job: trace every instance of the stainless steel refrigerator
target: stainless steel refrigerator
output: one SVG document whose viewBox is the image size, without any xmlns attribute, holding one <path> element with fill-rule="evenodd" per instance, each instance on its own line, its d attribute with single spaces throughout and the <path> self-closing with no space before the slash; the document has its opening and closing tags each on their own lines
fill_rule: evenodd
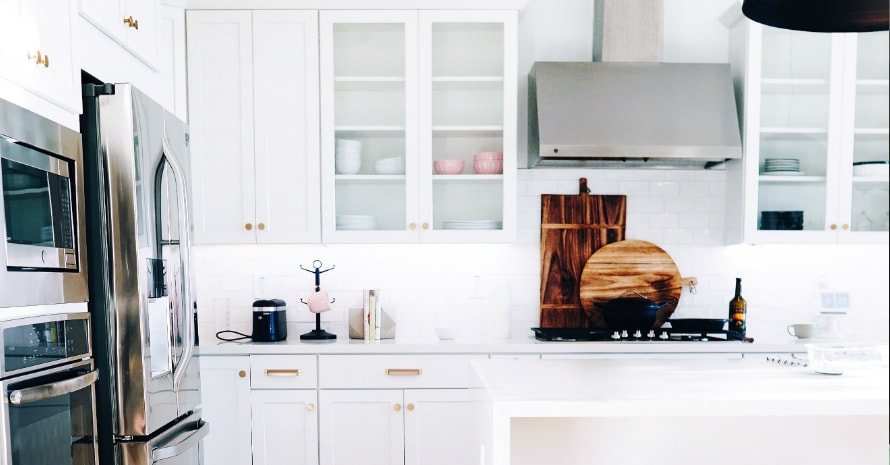
<svg viewBox="0 0 890 465">
<path fill-rule="evenodd" d="M 84 84 L 82 126 L 84 153 L 89 294 L 92 317 L 95 360 L 101 376 L 97 388 L 97 415 L 101 465 L 196 465 L 201 463 L 201 440 L 210 428 L 201 418 L 198 361 L 192 356 L 195 343 L 193 280 L 191 271 L 189 195 L 187 179 L 189 140 L 187 125 L 129 84 Z"/>
</svg>

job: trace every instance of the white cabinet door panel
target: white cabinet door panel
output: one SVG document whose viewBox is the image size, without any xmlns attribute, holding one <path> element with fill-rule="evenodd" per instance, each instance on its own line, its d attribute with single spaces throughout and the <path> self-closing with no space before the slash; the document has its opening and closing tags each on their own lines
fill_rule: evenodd
<svg viewBox="0 0 890 465">
<path fill-rule="evenodd" d="M 320 390 L 319 395 L 319 406 L 320 412 L 319 425 L 320 463 L 324 465 L 404 465 L 403 404 L 402 390 Z"/>
<path fill-rule="evenodd" d="M 252 431 L 253 465 L 318 465 L 318 436 L 316 400 L 316 390 L 253 390 L 252 395 Z"/>
</svg>

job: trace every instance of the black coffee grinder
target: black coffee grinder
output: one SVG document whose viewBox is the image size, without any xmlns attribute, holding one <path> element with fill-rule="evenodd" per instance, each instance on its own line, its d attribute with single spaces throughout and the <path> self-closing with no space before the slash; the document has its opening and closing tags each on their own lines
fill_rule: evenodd
<svg viewBox="0 0 890 465">
<path fill-rule="evenodd" d="M 270 299 L 268 300 L 256 300 L 253 304 L 253 317 L 252 340 L 258 342 L 273 342 L 285 340 L 287 336 L 286 311 L 286 305 L 285 301 L 278 299 Z"/>
</svg>

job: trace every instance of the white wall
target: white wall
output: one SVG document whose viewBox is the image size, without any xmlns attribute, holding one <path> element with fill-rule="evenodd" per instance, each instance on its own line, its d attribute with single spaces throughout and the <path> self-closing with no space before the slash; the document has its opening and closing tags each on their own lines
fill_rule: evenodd
<svg viewBox="0 0 890 465">
<path fill-rule="evenodd" d="M 371 287 L 383 289 L 386 309 L 396 318 L 398 338 L 433 338 L 436 325 L 456 325 L 462 328 L 461 337 L 502 335 L 506 326 L 513 337 L 530 337 L 529 327 L 538 326 L 539 269 L 540 194 L 574 194 L 579 177 L 587 177 L 593 193 L 628 195 L 627 238 L 648 240 L 659 245 L 671 255 L 683 276 L 694 276 L 700 281 L 695 294 L 684 290 L 676 316 L 725 318 L 736 275 L 743 278 L 743 294 L 749 302 L 749 335 L 760 341 L 786 341 L 785 324 L 817 318 L 820 291 L 849 291 L 852 306 L 840 325 L 853 338 L 888 339 L 888 249 L 888 245 L 722 246 L 724 215 L 741 213 L 725 211 L 726 171 L 690 171 L 555 169 L 551 170 L 519 170 L 519 233 L 514 245 L 199 246 L 196 252 L 201 343 L 215 343 L 214 331 L 232 328 L 249 334 L 251 305 L 255 297 L 280 298 L 287 300 L 292 339 L 313 327 L 314 317 L 299 300 L 313 289 L 313 275 L 299 267 L 311 268 L 314 259 L 336 268 L 322 275 L 321 285 L 335 297 L 334 310 L 323 314 L 323 326 L 345 338 L 347 308 L 360 306 L 360 290 Z M 531 0 L 520 24 L 520 151 L 525 150 L 525 75 L 535 60 L 588 60 L 592 41 L 592 0 Z M 665 0 L 665 61 L 727 62 L 727 35 L 717 18 L 734 0 Z M 474 298 L 471 291 L 477 276 L 483 298 Z"/>
</svg>

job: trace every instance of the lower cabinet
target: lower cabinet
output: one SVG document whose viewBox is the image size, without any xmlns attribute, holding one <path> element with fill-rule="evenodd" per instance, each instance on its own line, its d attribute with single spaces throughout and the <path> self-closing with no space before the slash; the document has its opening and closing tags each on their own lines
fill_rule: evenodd
<svg viewBox="0 0 890 465">
<path fill-rule="evenodd" d="M 210 424 L 210 431 L 204 440 L 203 455 L 203 463 L 207 465 L 251 465 L 251 413 L 250 356 L 201 356 L 200 363 L 202 410 L 203 419 Z"/>
<path fill-rule="evenodd" d="M 318 448 L 317 386 L 316 355 L 258 355 L 251 357 L 251 413 L 250 417 L 253 465 L 317 465 L 319 461 Z"/>
<path fill-rule="evenodd" d="M 320 355 L 319 360 L 319 454 L 321 465 L 403 465 L 476 464 L 480 458 L 481 435 L 474 433 L 476 424 L 470 392 L 472 381 L 470 359 L 487 358 L 487 354 L 475 355 Z"/>
<path fill-rule="evenodd" d="M 475 404 L 471 397 L 471 358 L 487 358 L 487 354 L 471 355 L 314 355 L 201 356 L 202 407 L 204 418 L 211 426 L 204 447 L 204 463 L 208 465 L 355 465 L 467 465 L 479 463 L 482 436 L 478 430 Z"/>
</svg>

